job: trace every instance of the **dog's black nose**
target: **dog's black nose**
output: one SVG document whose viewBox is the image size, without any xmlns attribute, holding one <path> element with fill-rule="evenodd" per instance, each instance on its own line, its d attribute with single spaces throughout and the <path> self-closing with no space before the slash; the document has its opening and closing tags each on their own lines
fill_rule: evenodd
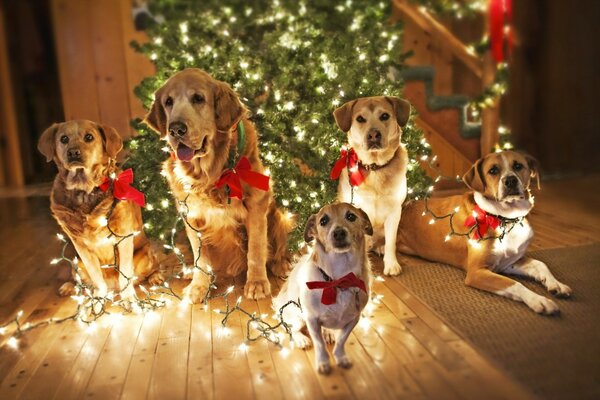
<svg viewBox="0 0 600 400">
<path fill-rule="evenodd" d="M 382 136 L 381 132 L 377 129 L 370 129 L 367 136 L 367 141 L 370 142 L 380 143 L 382 138 Z"/>
<path fill-rule="evenodd" d="M 333 236 L 336 241 L 338 241 L 345 240 L 347 236 L 347 232 L 345 229 L 341 228 L 336 228 L 333 232 Z"/>
<path fill-rule="evenodd" d="M 75 148 L 76 149 L 68 149 L 67 152 L 67 158 L 70 160 L 76 159 L 80 159 L 81 157 L 81 152 L 80 150 Z"/>
<path fill-rule="evenodd" d="M 185 135 L 187 131 L 187 125 L 182 122 L 177 121 L 169 124 L 169 132 L 172 136 L 176 136 L 181 137 Z"/>
<path fill-rule="evenodd" d="M 512 175 L 510 176 L 509 176 L 504 179 L 504 183 L 507 188 L 512 189 L 516 188 L 518 184 L 518 180 L 516 176 Z"/>
</svg>

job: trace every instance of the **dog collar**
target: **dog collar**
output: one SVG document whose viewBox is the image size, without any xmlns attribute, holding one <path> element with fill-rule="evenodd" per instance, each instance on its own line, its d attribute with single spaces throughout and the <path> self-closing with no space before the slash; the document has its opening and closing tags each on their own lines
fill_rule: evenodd
<svg viewBox="0 0 600 400">
<path fill-rule="evenodd" d="M 513 228 L 516 224 L 521 222 L 524 217 L 512 218 L 507 218 L 502 216 L 491 214 L 482 209 L 479 205 L 475 205 L 473 212 L 465 221 L 464 225 L 471 230 L 473 239 L 482 240 L 490 228 L 493 230 L 501 226 L 503 229 L 502 237 Z M 511 225 L 509 229 L 505 228 L 509 225 Z"/>
<path fill-rule="evenodd" d="M 397 154 L 398 150 L 396 150 L 396 151 L 392 157 L 385 163 L 380 165 L 375 163 L 369 164 L 363 164 L 361 161 L 360 164 L 365 170 L 370 171 L 376 171 L 384 168 L 388 166 Z"/>
<path fill-rule="evenodd" d="M 338 179 L 343 169 L 347 167 L 349 175 L 349 181 L 351 186 L 360 186 L 366 177 L 364 172 L 376 171 L 384 168 L 389 165 L 394 158 L 398 151 L 398 149 L 391 158 L 385 164 L 378 164 L 374 163 L 370 164 L 366 164 L 362 163 L 354 149 L 343 146 L 340 153 L 340 157 L 336 162 L 333 167 L 330 174 L 330 178 L 335 180 Z"/>
<path fill-rule="evenodd" d="M 326 281 L 314 281 L 306 282 L 307 287 L 311 290 L 316 289 L 324 289 L 321 298 L 321 304 L 328 305 L 335 304 L 337 297 L 337 288 L 342 290 L 354 287 L 358 288 L 366 293 L 366 286 L 364 281 L 359 278 L 352 272 L 349 273 L 338 279 L 334 280 L 319 267 L 319 270 Z"/>
</svg>

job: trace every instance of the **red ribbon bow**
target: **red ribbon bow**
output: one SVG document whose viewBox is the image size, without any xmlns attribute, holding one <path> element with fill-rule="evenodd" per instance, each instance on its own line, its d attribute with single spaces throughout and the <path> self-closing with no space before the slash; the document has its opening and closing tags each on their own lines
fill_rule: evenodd
<svg viewBox="0 0 600 400">
<path fill-rule="evenodd" d="M 335 180 L 338 179 L 343 169 L 347 167 L 349 174 L 349 178 L 351 186 L 359 186 L 363 182 L 365 178 L 362 171 L 360 167 L 360 163 L 357 155 L 353 148 L 347 149 L 343 147 L 341 150 L 341 155 L 334 165 L 332 169 L 330 174 L 330 178 Z"/>
<path fill-rule="evenodd" d="M 98 187 L 105 193 L 110 187 L 111 180 L 113 184 L 113 196 L 120 200 L 132 200 L 143 208 L 145 205 L 145 197 L 143 193 L 132 187 L 130 185 L 133 181 L 133 170 L 130 168 L 120 173 L 120 174 L 113 179 L 105 176 L 103 181 Z"/>
<path fill-rule="evenodd" d="M 488 214 L 486 211 L 482 210 L 479 206 L 475 206 L 474 215 L 469 216 L 465 221 L 464 225 L 469 228 L 471 228 L 477 224 L 477 228 L 473 232 L 473 239 L 479 239 L 483 238 L 489 229 L 489 228 L 496 229 L 501 223 L 500 219 L 496 216 Z"/>
<path fill-rule="evenodd" d="M 489 0 L 489 32 L 491 52 L 495 61 L 499 63 L 503 61 L 505 57 L 504 51 L 505 43 L 508 45 L 509 55 L 512 51 L 513 42 L 512 31 L 510 25 L 505 32 L 505 25 L 511 24 L 512 18 L 512 0 Z"/>
<path fill-rule="evenodd" d="M 215 186 L 220 189 L 223 185 L 227 185 L 229 188 L 229 197 L 234 197 L 241 200 L 243 195 L 241 180 L 245 181 L 249 185 L 264 191 L 269 190 L 269 176 L 251 170 L 251 164 L 247 157 L 241 157 L 234 169 L 228 169 L 224 171 Z"/>
<path fill-rule="evenodd" d="M 354 273 L 351 272 L 346 275 L 338 279 L 330 281 L 316 281 L 306 282 L 307 287 L 310 289 L 324 289 L 322 294 L 321 301 L 322 304 L 327 305 L 336 304 L 337 288 L 344 289 L 354 287 L 358 287 L 366 293 L 366 286 L 363 280 L 359 279 Z"/>
</svg>

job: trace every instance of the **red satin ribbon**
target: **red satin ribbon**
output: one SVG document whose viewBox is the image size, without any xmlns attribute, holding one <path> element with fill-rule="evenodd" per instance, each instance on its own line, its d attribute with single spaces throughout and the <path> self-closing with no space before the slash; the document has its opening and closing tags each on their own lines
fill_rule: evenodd
<svg viewBox="0 0 600 400">
<path fill-rule="evenodd" d="M 348 151 L 346 148 L 342 148 L 340 158 L 336 162 L 333 167 L 330 174 L 330 178 L 335 180 L 338 179 L 343 169 L 347 167 L 349 174 L 349 178 L 351 186 L 358 186 L 364 181 L 365 177 L 360 167 L 360 162 L 356 153 L 351 147 Z"/>
<path fill-rule="evenodd" d="M 323 289 L 321 300 L 321 304 L 328 305 L 335 304 L 337 296 L 337 288 L 344 289 L 354 287 L 358 287 L 366 293 L 366 286 L 363 280 L 359 279 L 354 273 L 351 272 L 346 275 L 338 279 L 330 281 L 316 281 L 306 282 L 307 287 L 310 289 Z"/>
<path fill-rule="evenodd" d="M 493 57 L 496 62 L 502 62 L 505 57 L 505 44 L 508 44 L 509 55 L 512 53 L 513 39 L 511 27 L 509 25 L 512 21 L 512 0 L 489 0 L 489 30 L 490 44 Z M 507 34 L 505 32 L 505 25 L 509 26 Z"/>
<path fill-rule="evenodd" d="M 243 196 L 243 192 L 241 184 L 242 180 L 251 186 L 259 189 L 265 191 L 269 190 L 269 176 L 267 176 L 251 170 L 251 164 L 247 157 L 241 157 L 234 169 L 228 169 L 224 171 L 215 186 L 220 189 L 223 185 L 227 185 L 229 188 L 229 197 L 234 197 L 241 200 Z"/>
<path fill-rule="evenodd" d="M 145 197 L 143 193 L 132 187 L 130 185 L 133 181 L 133 170 L 130 168 L 120 173 L 112 182 L 113 184 L 113 196 L 118 199 L 123 200 L 129 200 L 133 201 L 142 207 L 145 207 Z M 104 193 L 111 187 L 111 179 L 108 177 L 104 177 L 102 184 L 98 186 Z"/>
<path fill-rule="evenodd" d="M 489 229 L 489 228 L 496 229 L 501 223 L 500 219 L 496 216 L 488 214 L 486 211 L 482 210 L 479 206 L 475 206 L 474 213 L 475 211 L 476 216 L 472 215 L 468 217 L 465 221 L 464 225 L 469 228 L 471 228 L 477 224 L 477 228 L 473 231 L 473 239 L 479 239 L 483 238 Z"/>
</svg>

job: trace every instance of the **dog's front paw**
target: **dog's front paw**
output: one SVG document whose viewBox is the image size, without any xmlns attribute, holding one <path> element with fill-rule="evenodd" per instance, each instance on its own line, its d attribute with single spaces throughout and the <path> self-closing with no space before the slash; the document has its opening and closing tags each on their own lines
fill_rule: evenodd
<svg viewBox="0 0 600 400">
<path fill-rule="evenodd" d="M 334 330 L 325 328 L 322 328 L 322 335 L 326 343 L 331 344 L 335 343 L 336 336 L 336 332 Z"/>
<path fill-rule="evenodd" d="M 65 297 L 75 295 L 76 291 L 75 290 L 75 286 L 73 282 L 68 281 L 64 283 L 59 287 L 58 291 L 59 295 Z"/>
<path fill-rule="evenodd" d="M 246 298 L 253 299 L 261 299 L 266 297 L 271 294 L 270 284 L 267 278 L 259 278 L 255 279 L 249 279 L 246 283 L 244 289 L 244 293 Z"/>
<path fill-rule="evenodd" d="M 311 339 L 302 333 L 298 331 L 299 332 L 293 332 L 292 335 L 292 339 L 295 347 L 302 349 L 306 349 L 311 347 L 312 344 Z"/>
<path fill-rule="evenodd" d="M 572 293 L 572 289 L 568 286 L 559 282 L 560 281 L 555 281 L 547 285 L 547 288 L 549 292 L 553 295 L 557 297 L 570 297 Z"/>
<path fill-rule="evenodd" d="M 548 315 L 559 314 L 559 309 L 556 303 L 550 299 L 548 299 L 542 296 L 536 295 L 530 298 L 525 301 L 528 306 L 538 314 Z"/>
<path fill-rule="evenodd" d="M 270 268 L 271 271 L 275 276 L 284 278 L 287 277 L 292 269 L 292 267 L 291 263 L 287 260 L 280 260 L 282 261 L 274 262 Z"/>
<path fill-rule="evenodd" d="M 331 373 L 331 365 L 329 361 L 321 361 L 317 363 L 317 369 L 320 374 L 327 375 Z"/>
<path fill-rule="evenodd" d="M 160 271 L 156 271 L 147 277 L 147 283 L 153 286 L 158 286 L 163 284 L 164 282 L 164 278 L 161 272 Z"/>
<path fill-rule="evenodd" d="M 348 357 L 344 354 L 344 355 L 338 358 L 339 357 L 335 357 L 336 361 L 336 364 L 340 367 L 346 369 L 348 369 L 352 367 L 352 363 Z"/>
<path fill-rule="evenodd" d="M 385 259 L 384 262 L 384 271 L 383 271 L 385 275 L 392 276 L 398 275 L 401 273 L 402 269 L 400 265 L 396 260 L 389 262 L 385 262 Z"/>
<path fill-rule="evenodd" d="M 197 304 L 202 302 L 209 288 L 200 284 L 195 284 L 192 282 L 184 289 L 183 294 L 183 299 L 190 303 Z"/>
</svg>

